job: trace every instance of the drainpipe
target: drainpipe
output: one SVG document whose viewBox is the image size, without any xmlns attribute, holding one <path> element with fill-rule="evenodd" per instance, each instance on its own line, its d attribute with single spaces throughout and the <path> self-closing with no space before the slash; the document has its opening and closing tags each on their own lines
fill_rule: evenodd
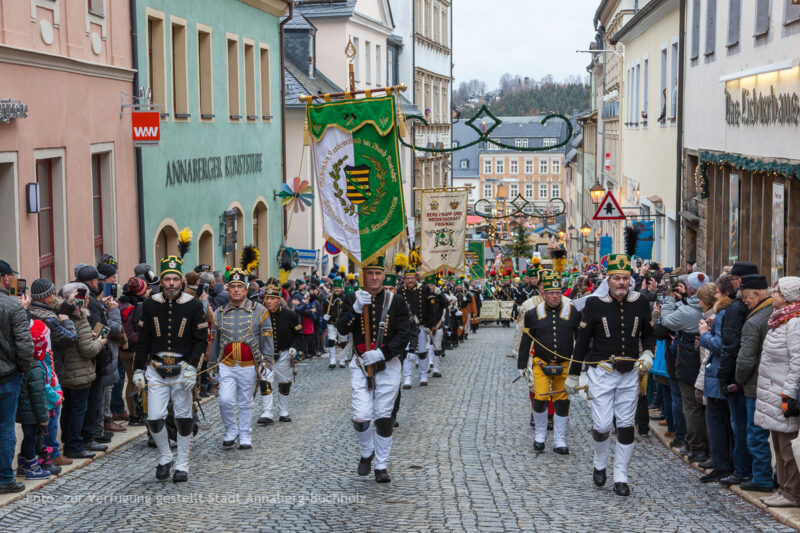
<svg viewBox="0 0 800 533">
<path fill-rule="evenodd" d="M 686 0 L 680 0 L 679 41 L 679 61 L 678 84 L 679 98 L 677 106 L 677 131 L 676 156 L 677 160 L 676 171 L 676 235 L 675 250 L 676 266 L 681 264 L 681 220 L 682 202 L 683 134 L 683 107 L 684 75 L 685 45 L 686 41 L 685 36 L 686 27 L 685 23 L 686 9 Z"/>
<path fill-rule="evenodd" d="M 415 133 L 416 120 L 411 125 L 411 137 L 410 141 L 412 154 L 411 155 L 411 205 L 412 217 L 416 220 L 416 198 L 417 194 L 415 190 L 416 184 L 416 153 L 415 144 L 416 140 Z M 412 5 L 411 23 L 412 27 L 411 37 L 412 55 L 412 77 L 409 84 L 411 88 L 411 102 L 416 101 L 415 97 L 416 83 L 416 64 L 415 60 L 416 44 L 416 22 L 415 13 L 416 1 Z M 411 236 L 416 246 L 416 224 L 414 235 Z M 421 113 L 424 115 L 424 108 Z"/>
<path fill-rule="evenodd" d="M 285 57 L 284 34 L 284 26 L 293 16 L 293 0 L 285 0 L 289 8 L 289 12 L 287 18 L 279 23 L 280 48 L 280 61 L 281 99 L 281 132 L 282 136 L 281 140 L 282 160 L 282 181 L 286 183 L 287 179 L 286 168 L 286 116 L 285 93 Z M 287 223 L 286 209 L 281 209 L 283 220 L 281 233 L 282 237 L 281 247 L 286 243 L 282 242 L 286 235 Z"/>
<path fill-rule="evenodd" d="M 142 149 L 138 147 L 134 148 L 136 177 L 137 209 L 138 232 L 139 244 L 139 263 L 146 263 L 146 249 L 143 184 L 142 153 Z M 136 0 L 131 0 L 129 4 L 130 10 L 131 37 L 132 43 L 132 68 L 134 69 L 133 88 L 134 100 L 137 96 L 139 87 L 138 32 Z"/>
</svg>

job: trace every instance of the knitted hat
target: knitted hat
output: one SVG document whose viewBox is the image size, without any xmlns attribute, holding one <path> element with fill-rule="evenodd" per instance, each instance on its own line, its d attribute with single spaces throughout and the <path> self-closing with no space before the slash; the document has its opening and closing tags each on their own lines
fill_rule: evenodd
<svg viewBox="0 0 800 533">
<path fill-rule="evenodd" d="M 695 291 L 696 291 L 702 286 L 710 282 L 708 276 L 701 272 L 694 272 L 688 276 L 687 281 L 688 285 Z"/>
<path fill-rule="evenodd" d="M 99 274 L 96 268 L 89 265 L 85 265 L 78 270 L 77 275 L 77 281 L 84 282 L 91 281 L 95 279 L 99 279 Z"/>
<path fill-rule="evenodd" d="M 747 289 L 760 290 L 767 289 L 768 285 L 766 278 L 763 274 L 750 274 L 742 277 L 741 286 L 739 286 L 743 289 Z"/>
<path fill-rule="evenodd" d="M 49 349 L 50 343 L 50 331 L 43 321 L 39 320 L 32 320 L 30 330 L 34 348 L 34 358 L 39 361 L 43 361 Z"/>
<path fill-rule="evenodd" d="M 758 269 L 757 265 L 751 262 L 737 262 L 733 264 L 730 273 L 731 275 L 743 277 L 747 275 L 758 274 Z"/>
<path fill-rule="evenodd" d="M 74 275 L 76 279 L 77 279 L 79 275 L 79 271 L 84 267 L 88 265 L 85 263 L 79 263 L 75 266 L 74 271 Z"/>
<path fill-rule="evenodd" d="M 778 279 L 778 287 L 780 292 L 788 302 L 795 302 L 800 301 L 800 277 L 792 276 L 789 276 Z"/>
<path fill-rule="evenodd" d="M 44 279 L 35 279 L 31 285 L 31 298 L 35 300 L 42 300 L 56 292 L 55 285 L 50 280 Z"/>
<path fill-rule="evenodd" d="M 109 263 L 99 263 L 97 266 L 98 275 L 98 279 L 103 280 L 109 277 L 116 275 L 117 271 L 116 266 Z"/>
<path fill-rule="evenodd" d="M 127 292 L 134 295 L 141 296 L 146 292 L 147 288 L 147 284 L 142 278 L 133 277 L 128 280 L 127 287 Z"/>
<path fill-rule="evenodd" d="M 142 263 L 134 267 L 134 275 L 137 276 L 141 276 L 152 270 L 152 268 L 149 264 L 143 263 Z"/>
</svg>

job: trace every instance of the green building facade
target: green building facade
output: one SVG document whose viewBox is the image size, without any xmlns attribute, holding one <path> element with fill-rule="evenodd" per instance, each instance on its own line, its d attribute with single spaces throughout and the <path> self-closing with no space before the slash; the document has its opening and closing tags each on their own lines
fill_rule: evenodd
<svg viewBox="0 0 800 533">
<path fill-rule="evenodd" d="M 264 279 L 276 271 L 275 257 L 281 245 L 283 213 L 279 201 L 274 196 L 282 181 L 280 38 L 280 17 L 289 10 L 284 0 L 144 0 L 136 3 L 139 86 L 151 91 L 151 102 L 159 105 L 161 131 L 159 145 L 142 147 L 144 227 L 144 246 L 147 262 L 158 269 L 159 257 L 177 252 L 178 233 L 187 226 L 194 232 L 192 246 L 184 260 L 184 273 L 198 264 L 206 264 L 217 270 L 239 264 L 242 247 L 252 243 L 262 253 L 258 274 Z"/>
</svg>

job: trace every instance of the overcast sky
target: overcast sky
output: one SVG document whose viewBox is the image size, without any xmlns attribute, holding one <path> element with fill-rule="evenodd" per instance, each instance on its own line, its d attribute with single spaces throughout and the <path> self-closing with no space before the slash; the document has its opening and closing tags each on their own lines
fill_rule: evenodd
<svg viewBox="0 0 800 533">
<path fill-rule="evenodd" d="M 587 75 L 585 68 L 590 62 L 590 55 L 574 53 L 576 49 L 587 49 L 594 37 L 593 16 L 601 0 L 456 0 L 452 3 L 453 15 L 453 36 L 454 88 L 464 81 L 475 78 L 485 81 L 490 90 L 498 87 L 500 77 L 505 73 L 527 75 L 539 79 L 550 72 L 557 81 L 576 74 L 583 77 Z"/>
</svg>

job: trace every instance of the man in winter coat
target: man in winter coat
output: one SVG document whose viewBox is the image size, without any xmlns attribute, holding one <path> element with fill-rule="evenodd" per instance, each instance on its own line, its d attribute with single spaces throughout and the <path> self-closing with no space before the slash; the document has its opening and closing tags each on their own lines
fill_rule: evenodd
<svg viewBox="0 0 800 533">
<path fill-rule="evenodd" d="M 657 323 L 677 333 L 678 347 L 676 362 L 676 376 L 680 383 L 682 405 L 687 427 L 686 441 L 689 452 L 689 460 L 693 462 L 702 462 L 708 459 L 706 452 L 708 445 L 704 407 L 695 397 L 695 383 L 701 364 L 697 341 L 699 337 L 698 326 L 703 314 L 696 291 L 710 280 L 703 272 L 696 272 L 689 275 L 687 282 L 687 292 L 684 305 L 678 307 L 672 292 L 666 295 Z"/>
<path fill-rule="evenodd" d="M 752 457 L 752 480 L 740 483 L 740 487 L 744 490 L 772 492 L 773 484 L 772 458 L 769 441 L 769 431 L 754 424 L 754 417 L 756 406 L 758 372 L 764 340 L 769 329 L 768 321 L 773 311 L 772 300 L 768 294 L 766 277 L 761 274 L 742 276 L 741 288 L 743 300 L 750 310 L 743 325 L 741 343 L 736 363 L 735 378 L 736 384 L 744 391 L 747 413 L 747 444 Z"/>
<path fill-rule="evenodd" d="M 743 324 L 749 311 L 739 292 L 742 276 L 757 274 L 759 268 L 752 262 L 736 262 L 732 267 L 730 274 L 733 293 L 729 295 L 733 300 L 726 310 L 721 326 L 721 357 L 717 374 L 721 393 L 727 395 L 731 416 L 731 424 L 735 443 L 747 441 L 747 408 L 743 391 L 735 387 L 736 362 L 739 354 Z M 749 480 L 752 476 L 752 457 L 746 447 L 736 443 L 734 449 L 734 473 L 720 480 L 721 485 L 730 486 Z"/>
<path fill-rule="evenodd" d="M 0 444 L 0 493 L 20 492 L 25 489 L 24 484 L 15 481 L 12 465 L 16 445 L 15 420 L 22 376 L 33 364 L 33 345 L 26 311 L 19 299 L 10 296 L 9 291 L 16 273 L 7 262 L 0 260 Z M 29 296 L 23 296 L 24 301 L 29 301 Z"/>
</svg>

